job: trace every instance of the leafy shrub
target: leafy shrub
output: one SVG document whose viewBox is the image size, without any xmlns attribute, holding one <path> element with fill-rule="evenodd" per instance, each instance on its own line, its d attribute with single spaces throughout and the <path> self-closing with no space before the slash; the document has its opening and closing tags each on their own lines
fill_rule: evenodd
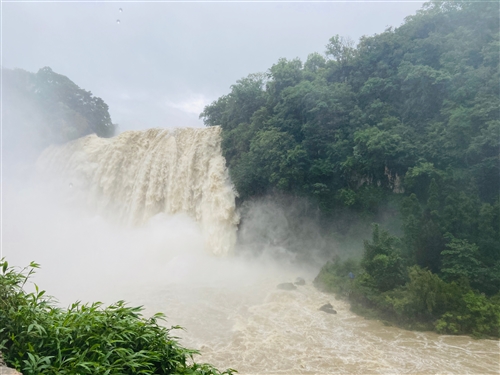
<svg viewBox="0 0 500 375">
<path fill-rule="evenodd" d="M 498 337 L 500 334 L 500 303 L 494 299 L 488 299 L 486 296 L 470 291 L 462 296 L 460 308 L 455 311 L 451 311 L 444 313 L 436 323 L 436 331 L 442 333 L 449 333 L 453 334 L 468 333 L 478 337 Z"/>
<path fill-rule="evenodd" d="M 373 285 L 381 292 L 387 291 L 404 284 L 404 272 L 403 261 L 401 257 L 400 246 L 400 242 L 398 238 L 390 235 L 386 230 L 381 230 L 376 223 L 373 230 L 372 241 L 365 241 L 364 244 L 365 251 L 362 260 L 362 265 L 371 278 Z"/>
<path fill-rule="evenodd" d="M 407 271 L 409 280 L 405 285 L 381 292 L 379 288 L 379 283 L 368 273 L 363 271 L 356 262 L 350 260 L 345 262 L 329 262 L 322 268 L 315 280 L 315 285 L 325 292 L 331 292 L 336 294 L 340 297 L 345 297 L 350 301 L 352 311 L 368 318 L 382 319 L 386 325 L 392 323 L 408 329 L 423 330 L 434 330 L 439 333 L 454 334 L 468 334 L 478 337 L 493 337 L 498 338 L 500 334 L 500 293 L 490 298 L 471 289 L 466 278 L 451 282 L 444 281 L 437 275 L 426 269 L 415 266 L 409 267 Z M 346 277 L 350 269 L 355 269 L 359 274 L 353 281 Z"/>
<path fill-rule="evenodd" d="M 34 263 L 20 271 L 11 268 L 3 258 L 0 262 L 0 328 L 0 349 L 3 353 L 6 363 L 21 371 L 26 375 L 51 374 L 193 374 L 207 375 L 230 374 L 236 372 L 230 369 L 222 373 L 210 365 L 193 363 L 193 357 L 198 351 L 183 348 L 171 334 L 171 330 L 181 328 L 177 326 L 165 328 L 158 323 L 164 319 L 164 314 L 157 314 L 147 320 L 141 316 L 142 307 L 127 307 L 123 300 L 105 308 L 100 302 L 88 305 L 76 302 L 67 310 L 56 307 L 54 301 L 36 287 L 35 293 L 28 293 L 22 288 L 39 265 Z"/>
<path fill-rule="evenodd" d="M 328 262 L 324 265 L 315 279 L 314 284 L 319 288 L 325 291 L 325 292 L 334 293 L 340 296 L 347 296 L 351 293 L 354 280 L 349 277 L 349 273 L 352 273 L 354 277 L 362 270 L 358 262 L 352 259 L 348 259 L 343 262 L 339 260 L 332 262 Z"/>
</svg>

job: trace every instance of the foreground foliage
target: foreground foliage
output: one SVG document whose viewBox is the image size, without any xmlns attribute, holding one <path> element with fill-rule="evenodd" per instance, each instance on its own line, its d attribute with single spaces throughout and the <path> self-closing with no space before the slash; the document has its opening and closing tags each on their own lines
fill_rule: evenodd
<svg viewBox="0 0 500 375">
<path fill-rule="evenodd" d="M 192 358 L 198 351 L 183 348 L 170 333 L 179 327 L 165 328 L 158 323 L 165 319 L 161 313 L 147 319 L 141 317 L 141 307 L 129 307 L 122 301 L 105 308 L 100 302 L 87 305 L 76 302 L 68 310 L 57 307 L 52 299 L 36 287 L 36 293 L 27 293 L 23 287 L 38 266 L 35 262 L 20 272 L 10 267 L 4 259 L 0 263 L 0 349 L 7 364 L 21 371 L 25 375 L 52 374 L 194 374 L 204 375 L 232 374 L 235 370 L 228 370 L 222 373 L 210 365 L 193 363 Z"/>
<path fill-rule="evenodd" d="M 470 286 L 470 279 L 461 271 L 460 277 L 449 281 L 447 268 L 439 275 L 415 265 L 405 266 L 397 238 L 375 226 L 372 241 L 365 241 L 365 253 L 360 263 L 353 260 L 330 262 L 323 267 L 314 283 L 323 290 L 345 297 L 350 301 L 353 311 L 365 315 L 386 320 L 409 329 L 435 330 L 439 333 L 456 334 L 468 334 L 478 337 L 500 337 L 500 293 L 489 297 Z M 356 272 L 356 279 L 350 279 L 347 274 L 352 271 Z"/>
</svg>

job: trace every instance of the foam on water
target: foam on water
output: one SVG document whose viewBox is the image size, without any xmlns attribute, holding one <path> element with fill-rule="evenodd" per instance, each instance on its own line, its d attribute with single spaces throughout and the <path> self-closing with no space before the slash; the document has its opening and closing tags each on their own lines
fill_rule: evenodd
<svg viewBox="0 0 500 375">
<path fill-rule="evenodd" d="M 160 294 L 152 289 L 149 297 L 143 296 L 141 300 L 152 310 L 159 310 L 166 312 L 172 322 L 178 322 L 188 329 L 182 335 L 184 344 L 200 349 L 203 355 L 198 360 L 209 362 L 222 368 L 233 367 L 243 374 L 420 374 L 476 374 L 497 373 L 499 369 L 499 346 L 496 340 L 477 340 L 463 336 L 443 336 L 428 332 L 413 332 L 385 326 L 379 321 L 366 320 L 350 312 L 348 304 L 316 290 L 311 284 L 311 278 L 307 278 L 307 285 L 292 291 L 283 291 L 276 289 L 276 283 L 292 280 L 301 270 L 280 270 L 278 265 L 274 265 L 274 274 L 264 275 L 247 284 L 238 287 L 223 285 L 217 287 L 176 285 L 163 289 Z M 323 313 L 317 309 L 329 300 L 339 312 L 335 315 Z"/>
</svg>

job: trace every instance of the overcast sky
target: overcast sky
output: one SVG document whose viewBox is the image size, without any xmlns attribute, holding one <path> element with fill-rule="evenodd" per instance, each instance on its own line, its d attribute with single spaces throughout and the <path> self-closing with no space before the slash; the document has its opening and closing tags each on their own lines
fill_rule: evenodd
<svg viewBox="0 0 500 375">
<path fill-rule="evenodd" d="M 356 41 L 362 36 L 383 32 L 389 26 L 400 26 L 406 16 L 414 14 L 424 2 L 304 2 L 300 3 L 282 2 L 136 2 L 2 2 L 2 66 L 8 68 L 21 68 L 32 72 L 49 65 L 55 72 L 65 75 L 81 87 L 102 98 L 109 106 L 113 122 L 119 124 L 120 130 L 166 127 L 204 126 L 198 117 L 204 106 L 221 96 L 228 93 L 232 84 L 251 73 L 264 72 L 281 57 L 291 59 L 297 57 L 304 61 L 311 52 L 323 53 L 330 37 L 336 34 L 350 37 Z"/>
</svg>

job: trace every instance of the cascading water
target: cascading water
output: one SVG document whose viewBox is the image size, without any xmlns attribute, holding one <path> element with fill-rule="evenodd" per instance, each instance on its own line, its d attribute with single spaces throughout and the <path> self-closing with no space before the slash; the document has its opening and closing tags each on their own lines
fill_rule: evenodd
<svg viewBox="0 0 500 375">
<path fill-rule="evenodd" d="M 65 178 L 68 185 L 85 193 L 87 202 L 99 215 L 115 218 L 121 222 L 131 226 L 141 225 L 158 213 L 174 214 L 185 213 L 200 223 L 204 237 L 206 248 L 212 253 L 218 255 L 228 254 L 234 246 L 236 239 L 236 226 L 238 219 L 235 209 L 235 194 L 230 183 L 221 149 L 220 127 L 212 127 L 200 129 L 188 128 L 171 130 L 161 129 L 151 129 L 144 131 L 128 131 L 110 139 L 106 139 L 91 135 L 60 146 L 52 146 L 45 150 L 38 160 L 38 169 L 44 173 L 49 172 Z"/>
</svg>

